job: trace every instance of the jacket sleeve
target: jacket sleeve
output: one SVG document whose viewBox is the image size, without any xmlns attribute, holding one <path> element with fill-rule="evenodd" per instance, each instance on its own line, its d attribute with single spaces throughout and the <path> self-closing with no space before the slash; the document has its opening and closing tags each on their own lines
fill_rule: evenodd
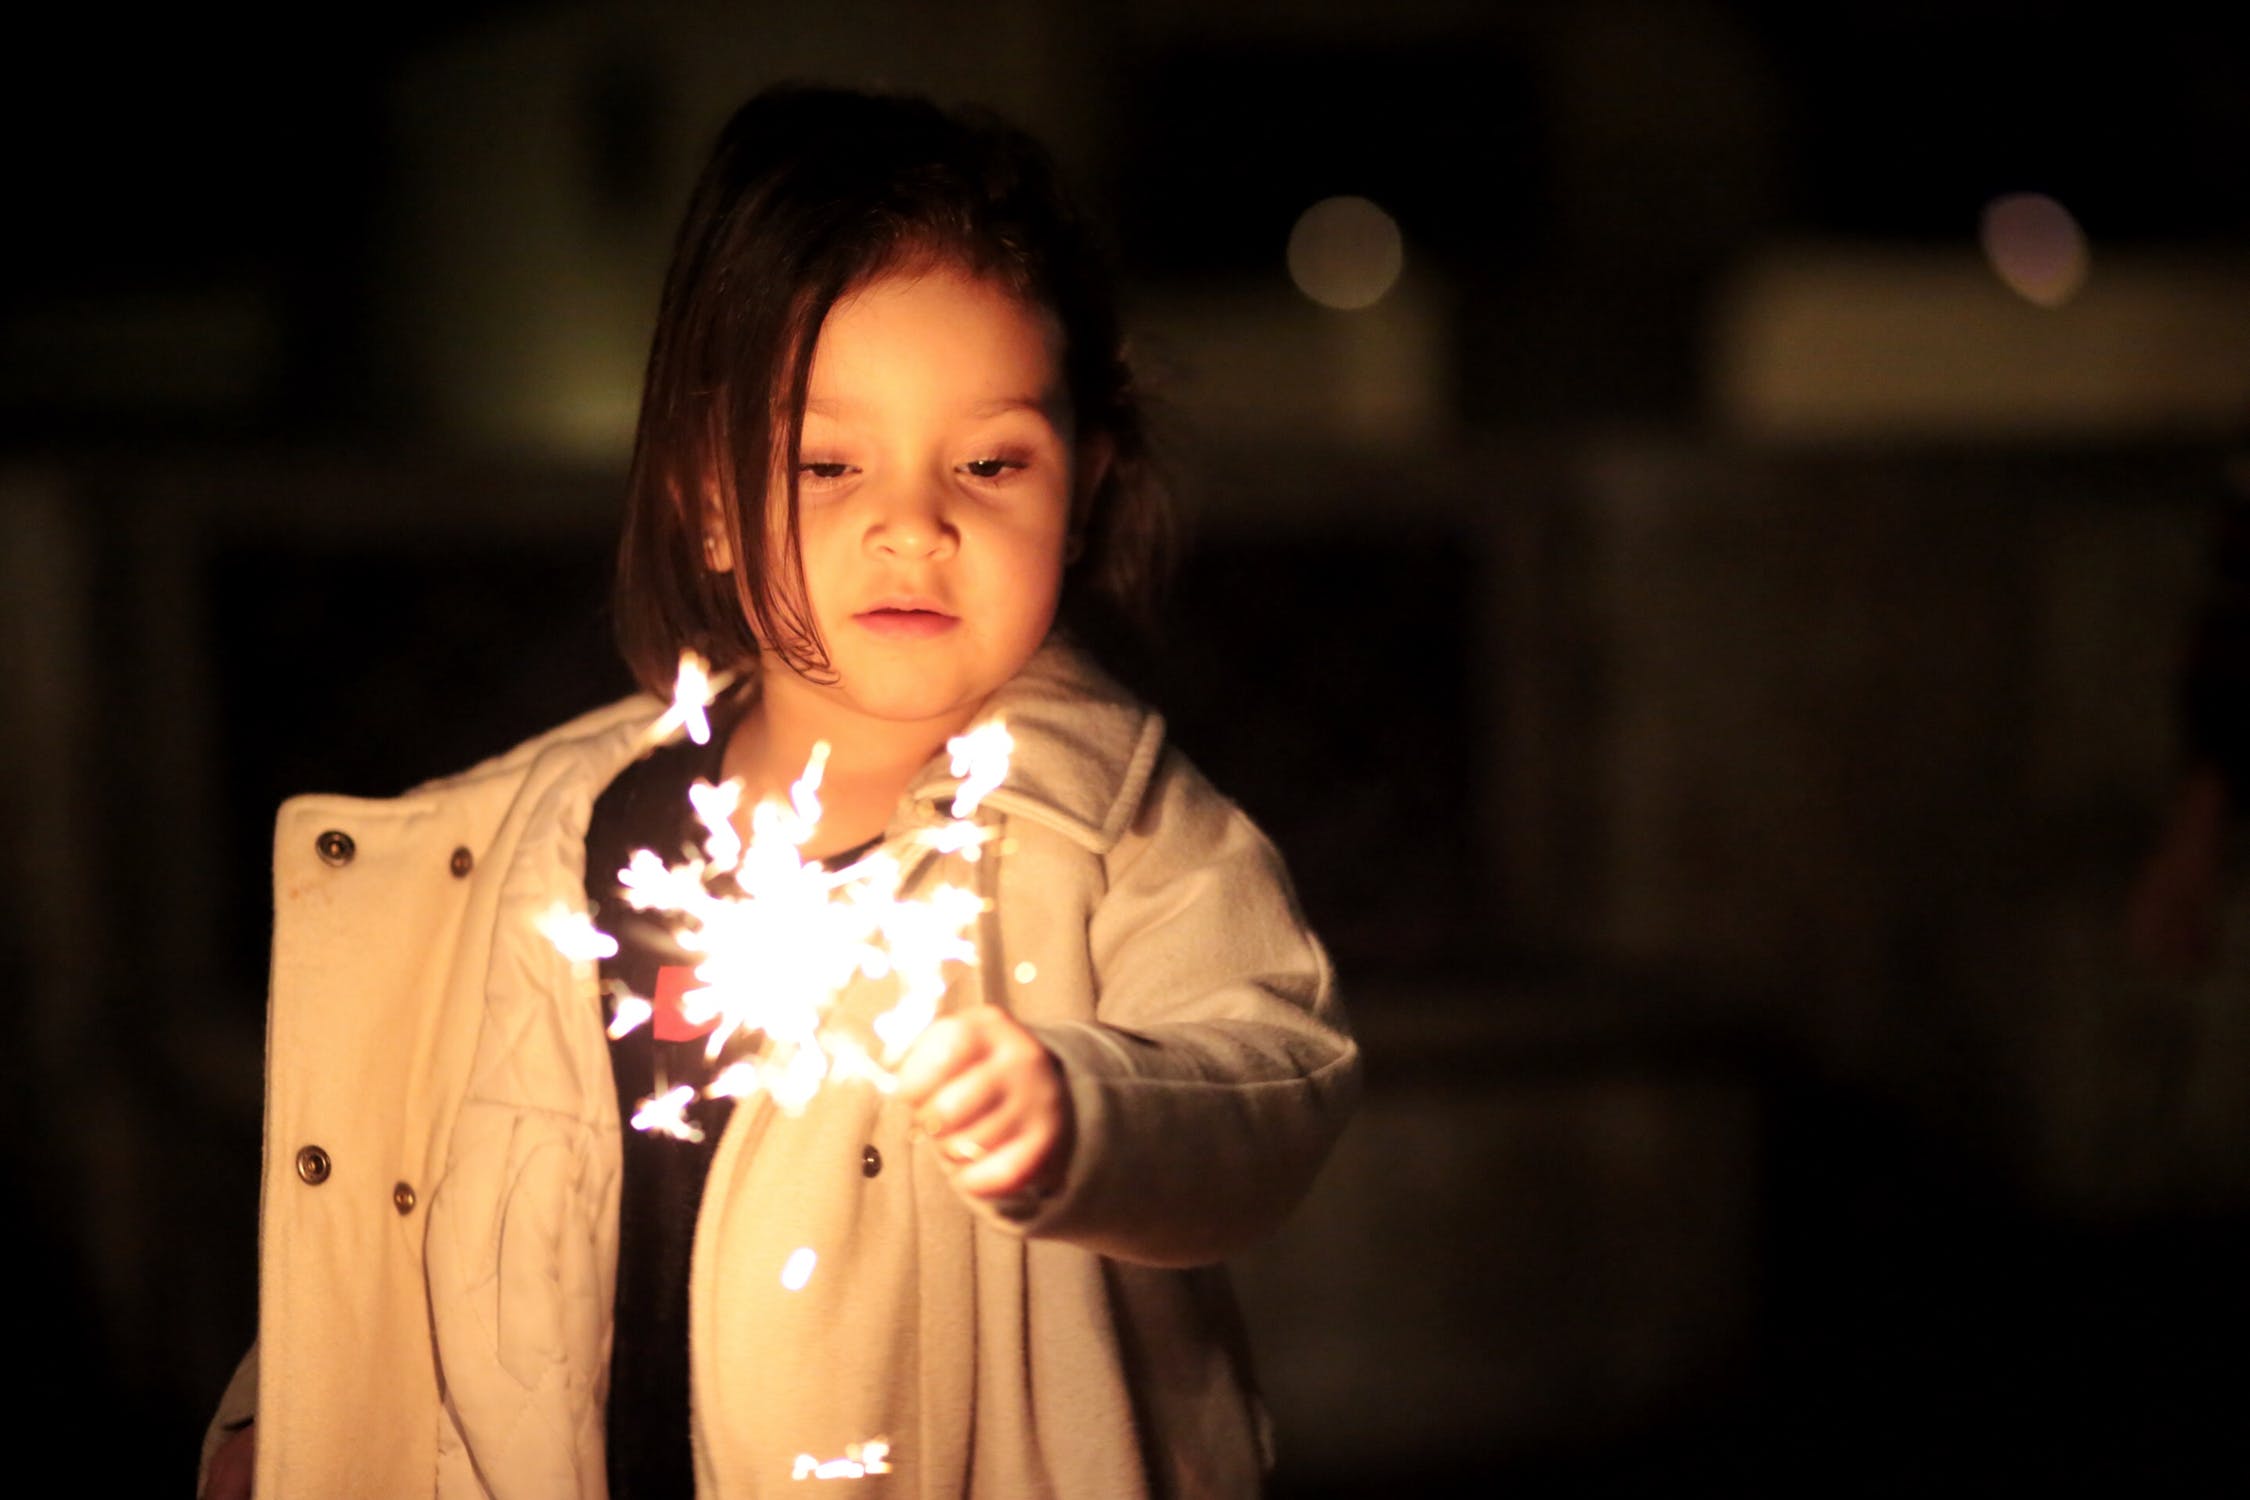
<svg viewBox="0 0 2250 1500">
<path fill-rule="evenodd" d="M 1248 818 L 1173 754 L 1153 779 L 1135 824 L 1110 857 L 1110 882 L 1092 915 L 1088 934 L 1097 986 L 1094 1021 L 1049 1023 L 1032 1028 L 1064 1068 L 1075 1116 L 1076 1143 L 1064 1185 L 1021 1219 L 1023 1232 L 1071 1242 L 1121 1260 L 1163 1266 L 1201 1265 L 1234 1254 L 1277 1227 L 1306 1191 L 1358 1098 L 1359 1062 L 1325 952 L 1303 922 L 1278 853 Z"/>
</svg>

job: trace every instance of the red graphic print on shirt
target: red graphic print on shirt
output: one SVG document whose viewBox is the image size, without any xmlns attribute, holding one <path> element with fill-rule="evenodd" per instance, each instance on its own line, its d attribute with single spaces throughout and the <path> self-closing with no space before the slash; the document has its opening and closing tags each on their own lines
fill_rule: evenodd
<svg viewBox="0 0 2250 1500">
<path fill-rule="evenodd" d="M 666 964 L 658 969 L 652 1020 L 654 1038 L 661 1042 L 684 1042 L 696 1040 L 708 1034 L 717 1023 L 716 1015 L 699 1023 L 689 1021 L 683 1011 L 683 998 L 691 991 L 700 987 L 692 967 Z"/>
</svg>

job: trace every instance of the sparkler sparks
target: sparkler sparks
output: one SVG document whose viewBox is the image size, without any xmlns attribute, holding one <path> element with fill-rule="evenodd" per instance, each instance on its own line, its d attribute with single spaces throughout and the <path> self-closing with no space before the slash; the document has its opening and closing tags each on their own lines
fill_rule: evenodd
<svg viewBox="0 0 2250 1500">
<path fill-rule="evenodd" d="M 617 878 L 630 907 L 672 914 L 680 949 L 699 956 L 695 987 L 680 997 L 681 1018 L 698 1029 L 709 1023 L 708 1055 L 716 1059 L 739 1033 L 759 1033 L 766 1041 L 755 1055 L 728 1064 L 703 1092 L 710 1097 L 740 1097 L 764 1091 L 787 1113 L 799 1113 L 824 1083 L 857 1078 L 887 1093 L 896 1083 L 889 1069 L 935 1016 L 947 989 L 946 965 L 979 961 L 969 932 L 985 903 L 969 888 L 943 883 L 910 897 L 900 894 L 909 873 L 898 852 L 881 848 L 837 872 L 802 857 L 822 815 L 819 792 L 830 748 L 822 741 L 784 800 L 768 799 L 750 809 L 747 841 L 739 833 L 742 784 L 694 784 L 688 797 L 706 833 L 703 857 L 672 866 L 650 849 L 637 850 Z M 916 831 L 908 847 L 975 860 L 992 831 L 969 817 L 1005 776 L 1014 740 L 994 719 L 948 741 L 952 773 L 963 779 L 946 822 Z M 594 960 L 614 955 L 618 946 L 586 917 L 557 903 L 539 927 L 569 958 Z M 694 737 L 719 687 L 693 655 L 684 657 L 674 703 L 652 734 L 683 724 Z M 696 1092 L 685 1085 L 644 1101 L 633 1117 L 634 1127 L 699 1140 L 702 1131 L 684 1115 Z M 863 1021 L 836 1014 L 837 997 L 857 978 L 896 984 L 897 998 L 889 1008 Z M 608 1035 L 620 1038 L 649 1019 L 649 1001 L 618 993 Z M 740 895 L 714 890 L 729 876 Z"/>
<path fill-rule="evenodd" d="M 823 1462 L 808 1454 L 797 1455 L 791 1477 L 796 1480 L 856 1478 L 891 1473 L 887 1459 L 890 1447 L 886 1439 L 874 1438 L 863 1443 L 847 1445 L 844 1458 Z"/>
<path fill-rule="evenodd" d="M 949 740 L 950 768 L 953 775 L 964 778 L 954 800 L 953 812 L 957 819 L 966 819 L 1004 779 L 1014 744 L 1002 721 L 995 719 L 975 727 Z"/>
<path fill-rule="evenodd" d="M 908 898 L 902 852 L 978 859 L 994 831 L 971 820 L 980 803 L 1004 781 L 1014 741 L 995 719 L 948 741 L 951 773 L 960 780 L 949 819 L 833 872 L 802 857 L 823 813 L 818 795 L 830 748 L 819 743 L 785 801 L 767 799 L 749 810 L 747 840 L 739 833 L 742 783 L 694 784 L 690 804 L 706 832 L 702 857 L 671 866 L 652 850 L 636 850 L 617 880 L 630 907 L 672 914 L 678 948 L 701 957 L 694 987 L 679 998 L 681 1018 L 694 1027 L 710 1022 L 708 1055 L 716 1059 L 740 1032 L 763 1035 L 765 1046 L 723 1068 L 702 1093 L 711 1098 L 767 1093 L 785 1113 L 800 1112 L 824 1083 L 857 1078 L 888 1093 L 896 1084 L 890 1068 L 934 1017 L 947 989 L 945 964 L 977 964 L 978 950 L 967 934 L 987 904 L 975 891 L 944 883 Z M 683 727 L 698 745 L 711 737 L 706 711 L 722 686 L 692 654 L 683 656 L 673 704 L 649 731 L 652 743 Z M 572 960 L 593 961 L 616 955 L 619 945 L 584 914 L 558 902 L 538 920 L 539 930 Z M 841 1459 L 797 1455 L 792 1479 L 854 1479 L 892 1473 L 887 1437 L 847 1445 Z M 686 1115 L 699 1092 L 686 1083 L 640 1102 L 631 1126 L 699 1143 L 705 1131 Z M 897 984 L 897 1002 L 863 1024 L 835 1014 L 836 999 L 856 977 Z M 651 1018 L 651 1002 L 616 988 L 608 1036 L 620 1039 Z M 819 1257 L 809 1245 L 787 1256 L 779 1280 L 793 1294 L 808 1286 Z M 1026 984 L 1036 971 L 1026 962 L 1015 973 Z M 740 895 L 719 893 L 729 877 Z"/>
<path fill-rule="evenodd" d="M 792 1292 L 801 1290 L 808 1284 L 817 1262 L 817 1253 L 809 1247 L 802 1247 L 792 1252 L 786 1261 L 779 1278 L 784 1288 Z"/>
<path fill-rule="evenodd" d="M 566 957 L 574 960 L 595 961 L 615 955 L 619 951 L 615 939 L 595 928 L 588 913 L 567 907 L 558 900 L 536 919 L 538 930 Z"/>
<path fill-rule="evenodd" d="M 660 1132 L 688 1142 L 700 1142 L 705 1138 L 701 1127 L 685 1117 L 685 1111 L 695 1100 L 697 1093 L 691 1085 L 680 1085 L 665 1093 L 643 1101 L 630 1122 L 635 1129 Z"/>
<path fill-rule="evenodd" d="M 620 990 L 614 994 L 612 1019 L 606 1033 L 612 1041 L 620 1039 L 651 1018 L 655 1007 L 648 1000 Z"/>
<path fill-rule="evenodd" d="M 683 652 L 676 677 L 673 702 L 666 712 L 650 728 L 647 735 L 652 743 L 667 739 L 675 728 L 684 727 L 693 742 L 699 745 L 709 743 L 711 732 L 706 711 L 730 680 L 727 674 L 712 677 L 705 661 L 693 652 Z"/>
</svg>

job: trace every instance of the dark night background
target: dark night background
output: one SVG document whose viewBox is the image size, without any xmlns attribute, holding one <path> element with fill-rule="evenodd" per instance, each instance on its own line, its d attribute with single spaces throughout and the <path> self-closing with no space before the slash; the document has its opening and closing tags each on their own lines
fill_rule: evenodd
<svg viewBox="0 0 2250 1500">
<path fill-rule="evenodd" d="M 1160 649 L 1135 665 L 1190 753 L 1276 836 L 1344 972 L 1369 1056 L 1369 1102 L 1302 1216 L 1242 1277 L 1283 1449 L 1278 1494 L 1656 1494 L 1696 1480 L 1752 1493 L 1877 1495 L 2043 1487 L 2240 1492 L 2250 1223 L 2250 903 L 2203 977 L 2165 978 L 2126 950 L 2126 900 L 2179 778 L 2178 679 L 2250 408 L 2250 23 L 2221 8 L 1724 0 L 1276 5 L 1249 0 L 640 6 L 409 2 L 301 31 L 245 15 L 54 15 L 25 31 L 1 105 L 13 209 L 0 260 L 0 832 L 17 892 L 0 948 L 18 978 L 4 1095 L 35 1433 L 110 1433 L 94 1461 L 118 1491 L 186 1492 L 203 1421 L 254 1326 L 266 873 L 273 807 L 294 791 L 398 792 L 622 691 L 602 598 L 636 382 L 672 225 L 708 135 L 743 94 L 786 75 L 908 86 L 996 105 L 1048 139 L 1108 225 L 1197 542 Z M 1307 206 L 1345 193 L 1374 200 L 1400 227 L 1405 273 L 1372 308 L 1320 308 L 1292 286 L 1283 251 Z M 1987 205 L 2029 191 L 2067 207 L 2090 245 L 2084 283 L 2039 306 L 2005 286 L 1978 243 Z"/>
</svg>

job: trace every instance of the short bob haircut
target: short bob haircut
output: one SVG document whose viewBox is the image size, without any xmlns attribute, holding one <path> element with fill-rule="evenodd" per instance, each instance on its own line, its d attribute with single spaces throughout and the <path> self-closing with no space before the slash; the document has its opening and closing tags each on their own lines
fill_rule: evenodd
<svg viewBox="0 0 2250 1500">
<path fill-rule="evenodd" d="M 1107 268 L 1047 154 L 1028 134 L 978 110 L 945 110 L 924 99 L 789 84 L 754 95 L 726 124 L 693 193 L 666 278 L 644 387 L 618 561 L 614 610 L 621 653 L 643 687 L 668 696 L 684 649 L 745 678 L 756 672 L 762 639 L 796 670 L 820 678 L 833 671 L 809 608 L 799 549 L 798 446 L 813 350 L 823 321 L 836 302 L 892 271 L 952 265 L 1056 316 L 1064 337 L 1064 375 L 1077 441 L 1106 437 L 1113 457 L 1092 494 L 1075 494 L 1061 612 L 1077 633 L 1123 640 L 1147 624 L 1173 548 L 1173 513 L 1149 457 L 1141 402 L 1125 358 Z M 766 524 L 775 452 L 787 487 L 781 527 Z M 722 533 L 736 566 L 721 573 L 708 564 L 707 538 Z"/>
</svg>

